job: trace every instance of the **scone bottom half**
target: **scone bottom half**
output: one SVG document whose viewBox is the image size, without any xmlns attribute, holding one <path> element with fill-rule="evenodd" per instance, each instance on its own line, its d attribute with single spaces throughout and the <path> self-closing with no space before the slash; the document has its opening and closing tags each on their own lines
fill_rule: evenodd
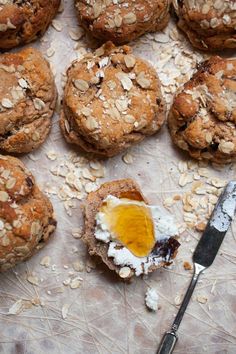
<svg viewBox="0 0 236 354">
<path fill-rule="evenodd" d="M 93 54 L 89 54 L 82 59 L 73 62 L 67 72 L 67 82 L 65 88 L 60 123 L 61 128 L 67 142 L 77 145 L 86 152 L 93 153 L 101 157 L 111 157 L 123 151 L 132 145 L 142 141 L 145 137 L 155 134 L 162 126 L 166 117 L 166 104 L 162 95 L 159 79 L 154 68 L 144 60 L 133 55 L 129 46 L 115 47 L 110 41 L 96 50 Z"/>
<path fill-rule="evenodd" d="M 57 97 L 57 90 L 55 84 L 53 75 L 48 62 L 39 51 L 33 48 L 26 48 L 15 53 L 8 53 L 0 54 L 0 151 L 10 154 L 18 154 L 27 153 L 38 148 L 46 139 L 50 131 L 52 123 L 52 117 L 55 109 Z"/>
<path fill-rule="evenodd" d="M 149 206 L 138 185 L 131 179 L 124 179 L 105 183 L 101 185 L 97 191 L 91 192 L 88 196 L 84 206 L 84 230 L 82 238 L 86 244 L 90 255 L 97 256 L 106 264 L 109 269 L 115 271 L 122 279 L 129 279 L 134 275 L 138 276 L 143 274 L 147 274 L 163 266 L 171 264 L 177 253 L 178 248 L 180 245 L 176 238 L 178 235 L 178 228 L 172 216 L 158 206 Z"/>
<path fill-rule="evenodd" d="M 207 160 L 214 163 L 221 164 L 231 163 L 236 161 L 236 83 L 235 79 L 236 71 L 236 59 L 225 59 L 218 56 L 214 56 L 200 64 L 192 78 L 179 90 L 174 99 L 168 118 L 168 126 L 174 143 L 180 148 L 188 152 L 192 158 L 200 160 Z"/>
<path fill-rule="evenodd" d="M 136 39 L 145 33 L 159 31 L 163 29 L 168 25 L 169 17 L 170 0 L 141 0 L 135 1 L 131 0 L 121 1 L 114 1 L 80 0 L 75 0 L 75 6 L 80 24 L 93 36 L 102 42 L 111 41 L 118 45 L 124 44 Z"/>
<path fill-rule="evenodd" d="M 56 228 L 56 222 L 52 205 L 48 198 L 40 191 L 31 172 L 27 169 L 19 159 L 9 156 L 4 156 L 0 155 L 0 271 L 5 271 L 13 267 L 17 264 L 26 260 L 44 246 Z"/>
</svg>

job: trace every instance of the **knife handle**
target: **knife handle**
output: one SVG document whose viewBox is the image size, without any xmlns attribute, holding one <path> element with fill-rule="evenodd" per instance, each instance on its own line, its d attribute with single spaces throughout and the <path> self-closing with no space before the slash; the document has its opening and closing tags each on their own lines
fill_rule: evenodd
<svg viewBox="0 0 236 354">
<path fill-rule="evenodd" d="M 163 337 L 162 341 L 158 350 L 156 354 L 171 354 L 173 351 L 175 346 L 178 339 L 177 334 L 173 332 L 166 332 L 164 336 Z"/>
</svg>

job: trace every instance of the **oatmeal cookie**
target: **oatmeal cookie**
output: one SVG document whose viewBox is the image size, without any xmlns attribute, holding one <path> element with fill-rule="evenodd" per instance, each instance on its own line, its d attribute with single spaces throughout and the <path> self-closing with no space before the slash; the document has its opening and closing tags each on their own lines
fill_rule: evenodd
<svg viewBox="0 0 236 354">
<path fill-rule="evenodd" d="M 148 136 L 157 132 L 163 124 L 165 117 L 165 103 L 161 93 L 160 83 L 154 68 L 145 61 L 132 55 L 131 50 L 128 46 L 115 47 L 111 42 L 107 42 L 93 54 L 89 54 L 81 60 L 73 62 L 67 72 L 67 83 L 65 88 L 62 113 L 60 122 L 63 134 L 68 142 L 77 145 L 87 152 L 93 152 L 101 156 L 109 157 L 117 154 L 131 145 L 139 142 Z"/>
<path fill-rule="evenodd" d="M 4 271 L 25 260 L 32 256 L 35 252 L 42 248 L 49 238 L 51 234 L 55 229 L 56 223 L 53 212 L 53 208 L 48 198 L 39 190 L 31 173 L 26 168 L 21 161 L 13 157 L 0 155 L 0 271 Z"/>
<path fill-rule="evenodd" d="M 109 269 L 116 272 L 121 278 L 128 279 L 135 275 L 133 267 L 124 267 L 114 263 L 113 258 L 109 256 L 109 243 L 105 243 L 99 240 L 95 237 L 96 221 L 96 217 L 103 203 L 107 196 L 113 196 L 117 198 L 128 198 L 129 200 L 148 203 L 146 199 L 143 195 L 137 183 L 131 179 L 123 179 L 104 183 L 96 191 L 89 193 L 84 205 L 84 230 L 82 234 L 82 239 L 88 247 L 88 251 L 90 255 L 99 257 Z M 178 241 L 174 237 L 170 237 L 168 241 L 166 239 L 163 245 L 159 244 L 155 246 L 150 255 L 150 263 L 146 271 L 146 273 L 152 272 L 162 266 L 170 264 L 172 260 L 176 257 L 178 248 L 180 245 Z M 163 257 L 159 263 L 155 262 L 155 258 L 161 256 Z M 165 258 L 167 254 L 169 256 Z"/>
<path fill-rule="evenodd" d="M 57 93 L 52 72 L 51 72 L 49 64 L 36 49 L 28 48 L 16 53 L 6 53 L 0 55 L 0 150 L 10 153 L 24 153 L 29 152 L 38 147 L 44 142 L 51 128 L 51 118 L 53 114 L 56 103 Z"/>
<path fill-rule="evenodd" d="M 0 0 L 0 49 L 7 49 L 30 42 L 43 35 L 51 21 L 57 13 L 60 4 L 60 0 Z"/>
<path fill-rule="evenodd" d="M 205 1 L 193 0 L 174 0 L 173 2 L 178 18 L 178 27 L 185 32 L 193 46 L 201 50 L 221 50 L 224 48 L 236 48 L 236 4 L 235 0 L 209 0 Z"/>
<path fill-rule="evenodd" d="M 172 138 L 175 144 L 182 149 L 188 151 L 191 156 L 196 159 L 206 159 L 213 162 L 220 163 L 228 163 L 236 160 L 236 83 L 235 79 L 236 71 L 236 59 L 225 59 L 215 56 L 204 62 L 199 66 L 197 71 L 190 80 L 180 90 L 176 95 L 171 109 L 169 114 L 168 123 Z"/>
<path fill-rule="evenodd" d="M 169 18 L 169 10 L 170 0 L 128 0 L 124 1 L 100 0 L 75 0 L 75 4 L 77 11 L 79 20 L 83 27 L 91 33 L 95 37 L 101 40 L 106 41 L 110 40 L 117 44 L 123 44 L 135 39 L 147 32 L 152 32 L 163 29 L 167 25 Z"/>
</svg>

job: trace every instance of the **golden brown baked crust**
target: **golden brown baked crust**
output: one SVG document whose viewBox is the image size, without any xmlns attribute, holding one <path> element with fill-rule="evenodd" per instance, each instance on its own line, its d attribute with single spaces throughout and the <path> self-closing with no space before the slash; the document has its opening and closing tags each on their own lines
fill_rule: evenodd
<svg viewBox="0 0 236 354">
<path fill-rule="evenodd" d="M 96 223 L 95 218 L 104 200 L 108 195 L 112 195 L 118 198 L 127 198 L 132 200 L 143 201 L 148 204 L 147 200 L 143 195 L 138 185 L 134 180 L 130 179 L 123 179 L 121 180 L 116 180 L 102 184 L 99 189 L 93 192 L 89 193 L 84 206 L 84 231 L 82 235 L 82 239 L 88 247 L 88 251 L 90 255 L 100 257 L 110 270 L 114 270 L 118 275 L 122 267 L 118 265 L 114 264 L 113 259 L 108 256 L 108 252 L 109 244 L 103 242 L 96 239 L 94 235 L 95 231 Z M 172 255 L 171 259 L 175 258 L 179 244 L 172 236 L 169 240 L 174 240 L 173 244 Z M 157 265 L 153 265 L 147 270 L 150 272 L 170 263 L 163 261 Z M 128 278 L 132 277 L 134 275 L 134 271 L 131 268 L 131 272 Z M 171 241 L 170 246 L 171 248 Z"/>
<path fill-rule="evenodd" d="M 0 49 L 7 49 L 30 42 L 43 35 L 51 21 L 57 13 L 60 4 L 60 0 L 0 0 Z"/>
<path fill-rule="evenodd" d="M 218 163 L 228 163 L 236 160 L 236 83 L 235 79 L 236 71 L 236 60 L 232 59 L 225 59 L 215 56 L 206 61 L 201 64 L 191 80 L 187 82 L 175 97 L 168 119 L 168 123 L 173 142 L 182 149 L 188 151 L 192 157 L 200 160 L 205 159 Z"/>
<path fill-rule="evenodd" d="M 47 242 L 51 233 L 55 230 L 56 224 L 53 212 L 53 208 L 49 200 L 38 188 L 32 175 L 26 168 L 21 161 L 13 157 L 0 155 L 0 271 L 4 271 L 12 267 L 18 263 L 27 259 L 44 246 L 45 242 Z"/>
<path fill-rule="evenodd" d="M 56 103 L 57 94 L 53 76 L 49 64 L 43 57 L 40 52 L 32 48 L 28 48 L 16 53 L 10 53 L 0 54 L 0 150 L 10 153 L 24 153 L 32 151 L 41 145 L 46 138 L 51 128 L 51 118 L 53 114 Z"/>
<path fill-rule="evenodd" d="M 205 1 L 191 0 L 174 0 L 173 3 L 179 19 L 178 24 L 179 28 L 185 32 L 193 46 L 202 50 L 221 50 L 224 48 L 236 48 L 236 15 L 235 17 L 236 4 L 234 0 L 209 0 Z"/>
<path fill-rule="evenodd" d="M 162 96 L 159 80 L 153 67 L 145 61 L 132 55 L 129 46 L 116 47 L 110 42 L 108 42 L 93 54 L 89 54 L 79 61 L 74 61 L 67 72 L 67 82 L 64 93 L 63 108 L 60 124 L 67 141 L 80 146 L 83 150 L 107 157 L 115 155 L 132 144 L 143 140 L 145 136 L 151 135 L 157 132 L 164 122 L 166 109 L 164 100 Z"/>
<path fill-rule="evenodd" d="M 91 33 L 95 37 L 103 41 L 107 41 L 110 40 L 117 44 L 123 44 L 135 39 L 147 32 L 152 32 L 163 29 L 167 25 L 169 18 L 169 10 L 170 0 L 128 0 L 124 1 L 100 0 L 75 0 L 75 4 L 79 20 L 83 27 Z"/>
</svg>

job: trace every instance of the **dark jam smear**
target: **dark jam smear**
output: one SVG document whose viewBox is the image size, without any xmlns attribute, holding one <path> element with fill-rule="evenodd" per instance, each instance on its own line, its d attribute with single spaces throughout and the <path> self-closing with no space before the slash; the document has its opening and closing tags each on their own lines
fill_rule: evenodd
<svg viewBox="0 0 236 354">
<path fill-rule="evenodd" d="M 174 238 L 172 237 L 167 240 L 164 240 L 156 243 L 152 251 L 152 252 L 151 256 L 156 257 L 161 257 L 167 262 L 171 261 L 171 260 L 175 255 L 176 252 L 180 245 L 180 243 Z"/>
</svg>

